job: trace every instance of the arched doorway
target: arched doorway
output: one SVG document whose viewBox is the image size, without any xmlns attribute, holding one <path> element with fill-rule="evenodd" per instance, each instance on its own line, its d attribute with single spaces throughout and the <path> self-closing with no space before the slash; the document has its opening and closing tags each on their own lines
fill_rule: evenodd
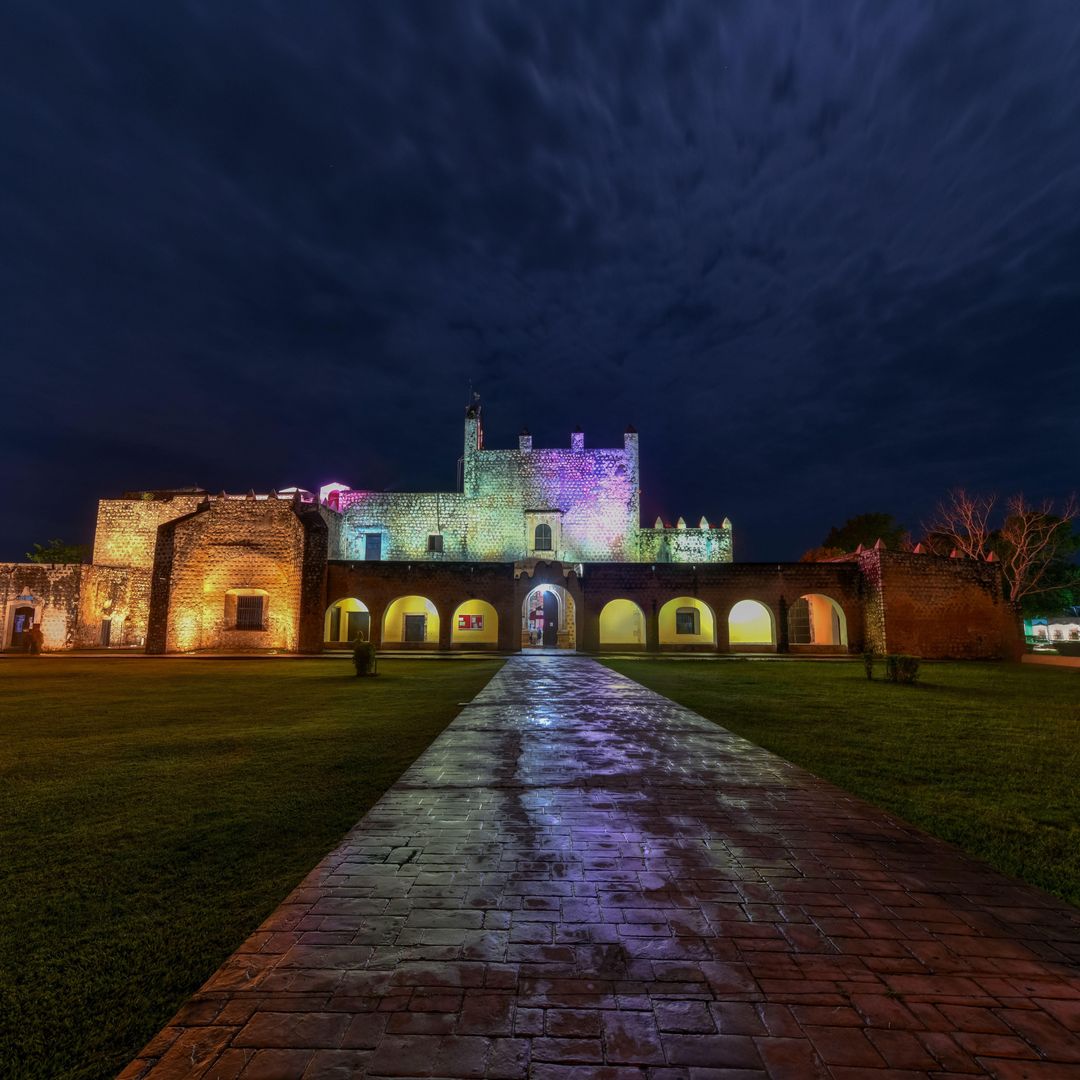
<svg viewBox="0 0 1080 1080">
<path fill-rule="evenodd" d="M 709 605 L 695 597 L 681 596 L 668 601 L 661 607 L 658 618 L 659 643 L 663 647 L 694 647 L 700 649 L 715 646 L 716 640 L 714 613 Z"/>
<path fill-rule="evenodd" d="M 788 617 L 789 645 L 798 649 L 812 649 L 816 651 L 845 651 L 848 644 L 846 620 L 843 610 L 835 600 L 823 594 L 808 594 L 801 597 L 790 606 Z"/>
<path fill-rule="evenodd" d="M 324 644 L 333 646 L 351 643 L 359 637 L 371 641 L 370 613 L 364 603 L 357 598 L 349 597 L 337 601 L 328 607 L 324 621 Z"/>
<path fill-rule="evenodd" d="M 576 648 L 573 599 L 563 586 L 545 584 L 532 589 L 524 599 L 522 615 L 522 648 Z"/>
<path fill-rule="evenodd" d="M 776 644 L 775 620 L 771 609 L 761 602 L 747 599 L 737 602 L 731 609 L 728 616 L 729 636 L 729 643 L 732 649 L 747 648 L 751 650 L 774 649 Z"/>
<path fill-rule="evenodd" d="M 383 621 L 382 644 L 405 644 L 416 646 L 431 644 L 437 645 L 439 641 L 440 618 L 434 603 L 425 597 L 413 595 L 397 598 L 387 607 Z"/>
<path fill-rule="evenodd" d="M 490 648 L 498 645 L 498 615 L 494 606 L 484 600 L 472 599 L 462 603 L 454 612 L 452 628 L 452 643 L 456 645 Z"/>
<path fill-rule="evenodd" d="M 29 645 L 29 632 L 34 624 L 35 612 L 34 607 L 27 605 L 19 605 L 13 610 L 12 631 L 10 647 L 17 650 L 26 650 Z"/>
<path fill-rule="evenodd" d="M 644 647 L 646 638 L 645 617 L 639 605 L 629 599 L 616 599 L 607 603 L 601 611 L 599 619 L 599 642 L 601 647 L 611 647 L 640 648 Z"/>
</svg>

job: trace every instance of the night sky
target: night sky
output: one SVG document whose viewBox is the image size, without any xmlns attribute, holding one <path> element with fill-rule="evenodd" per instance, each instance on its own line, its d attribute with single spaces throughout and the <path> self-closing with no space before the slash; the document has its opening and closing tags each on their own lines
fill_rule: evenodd
<svg viewBox="0 0 1080 1080">
<path fill-rule="evenodd" d="M 357 487 L 453 490 L 470 382 L 482 395 L 488 446 L 511 446 L 526 425 L 539 445 L 565 446 L 579 423 L 590 446 L 620 445 L 627 422 L 641 431 L 645 517 L 733 518 L 737 559 L 793 559 L 851 514 L 883 509 L 915 528 L 950 485 L 1061 496 L 1080 483 L 1080 8 L 1075 0 L 589 2 L 188 2 L 11 0 L 0 20 L 0 356 L 2 383 L 0 558 L 20 558 L 34 540 L 90 541 L 96 499 L 132 489 L 192 485 L 238 492 L 342 481 Z"/>
</svg>

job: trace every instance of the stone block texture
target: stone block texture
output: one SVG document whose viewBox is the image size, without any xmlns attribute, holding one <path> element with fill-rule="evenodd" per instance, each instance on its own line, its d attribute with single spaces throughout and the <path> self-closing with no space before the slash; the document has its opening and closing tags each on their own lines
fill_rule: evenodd
<svg viewBox="0 0 1080 1080">
<path fill-rule="evenodd" d="M 391 560 L 512 561 L 539 556 L 567 562 L 731 561 L 732 533 L 730 521 L 717 528 L 677 529 L 641 529 L 640 524 L 639 435 L 627 430 L 622 448 L 586 449 L 584 433 L 573 432 L 569 449 L 534 448 L 531 435 L 523 433 L 516 449 L 486 449 L 478 406 L 466 415 L 461 491 L 453 493 L 409 493 L 348 490 L 337 493 L 336 504 L 343 514 L 339 558 L 350 560 L 370 558 L 367 537 L 378 536 L 378 558 Z M 550 528 L 550 548 L 537 548 L 536 529 L 540 524 Z M 442 538 L 434 546 L 429 539 L 434 536 Z"/>
</svg>

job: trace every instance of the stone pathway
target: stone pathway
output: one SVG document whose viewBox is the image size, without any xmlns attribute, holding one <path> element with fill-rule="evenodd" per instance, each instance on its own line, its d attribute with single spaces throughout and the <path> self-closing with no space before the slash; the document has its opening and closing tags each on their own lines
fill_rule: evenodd
<svg viewBox="0 0 1080 1080">
<path fill-rule="evenodd" d="M 470 1077 L 689 1080 L 762 1077 L 897 1080 L 986 1076 L 1007 1080 L 1080 1078 L 1080 913 L 1001 876 L 585 657 L 513 658 L 451 726 L 122 1074 L 126 1078 Z"/>
</svg>

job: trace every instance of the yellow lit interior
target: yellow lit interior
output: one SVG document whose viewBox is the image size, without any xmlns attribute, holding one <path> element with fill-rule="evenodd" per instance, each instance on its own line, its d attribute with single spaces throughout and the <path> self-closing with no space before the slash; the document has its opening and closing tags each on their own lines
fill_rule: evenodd
<svg viewBox="0 0 1080 1080">
<path fill-rule="evenodd" d="M 712 610 L 707 604 L 693 597 L 684 596 L 675 598 L 664 605 L 659 611 L 659 640 L 661 645 L 711 644 L 715 643 L 715 626 Z M 697 634 L 676 634 L 676 612 L 681 608 L 696 608 L 699 614 Z"/>
<path fill-rule="evenodd" d="M 439 639 L 440 619 L 434 604 L 425 597 L 412 595 L 396 599 L 388 607 L 384 616 L 382 639 L 384 643 L 399 643 L 404 641 L 405 623 L 404 615 L 419 614 L 426 614 L 425 641 L 437 643 Z"/>
<path fill-rule="evenodd" d="M 365 604 L 354 598 L 345 598 L 333 604 L 327 609 L 324 619 L 324 630 L 323 641 L 330 642 L 332 612 L 336 607 L 341 613 L 339 625 L 339 641 L 347 641 L 347 612 L 363 612 L 368 610 Z"/>
<path fill-rule="evenodd" d="M 770 610 L 764 605 L 754 600 L 744 600 L 735 604 L 729 614 L 729 641 L 732 645 L 739 644 L 774 644 L 773 622 Z"/>
<path fill-rule="evenodd" d="M 645 621 L 643 613 L 637 604 L 627 599 L 618 599 L 610 601 L 601 611 L 599 627 L 600 645 L 611 645 L 626 644 L 643 645 L 645 641 Z"/>
<path fill-rule="evenodd" d="M 488 602 L 476 598 L 465 602 L 458 607 L 453 615 L 452 642 L 479 644 L 495 644 L 498 640 L 498 616 L 495 608 Z M 483 615 L 483 628 L 479 630 L 458 630 L 458 615 Z"/>
<path fill-rule="evenodd" d="M 820 645 L 842 646 L 847 644 L 846 621 L 842 609 L 829 597 L 818 594 L 810 594 L 804 597 L 809 605 L 813 642 Z"/>
</svg>

